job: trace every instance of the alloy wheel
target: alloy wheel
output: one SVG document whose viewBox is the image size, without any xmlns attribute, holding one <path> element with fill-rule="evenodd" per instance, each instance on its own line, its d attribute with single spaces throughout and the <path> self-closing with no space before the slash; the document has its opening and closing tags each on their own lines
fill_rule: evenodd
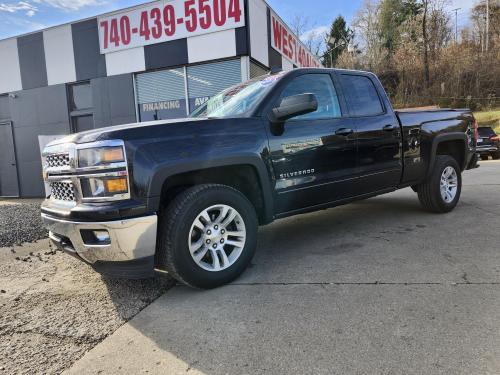
<svg viewBox="0 0 500 375">
<path fill-rule="evenodd" d="M 215 272 L 219 272 L 231 267 L 240 257 L 246 244 L 246 230 L 244 220 L 237 210 L 227 205 L 220 204 L 208 208 L 199 213 L 193 223 L 190 230 L 188 242 L 190 254 L 197 265 L 206 271 Z"/>
<path fill-rule="evenodd" d="M 458 175 L 456 171 L 452 166 L 447 166 L 444 170 L 441 177 L 440 184 L 440 190 L 442 199 L 447 203 L 451 203 L 455 198 L 457 194 L 458 190 Z"/>
</svg>

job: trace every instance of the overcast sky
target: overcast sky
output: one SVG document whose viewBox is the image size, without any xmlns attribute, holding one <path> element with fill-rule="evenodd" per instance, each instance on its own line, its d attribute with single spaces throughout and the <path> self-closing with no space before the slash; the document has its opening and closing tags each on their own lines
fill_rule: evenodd
<svg viewBox="0 0 500 375">
<path fill-rule="evenodd" d="M 0 39 L 25 33 L 89 17 L 133 5 L 142 3 L 145 1 L 123 0 L 26 0 L 22 1 L 0 0 Z M 334 18 L 341 13 L 349 22 L 364 0 L 268 0 L 269 5 L 286 21 L 291 20 L 295 15 L 300 14 L 307 17 L 312 28 L 327 29 Z M 460 7 L 459 25 L 463 26 L 467 23 L 469 11 L 475 3 L 482 0 L 449 0 L 449 10 Z"/>
</svg>

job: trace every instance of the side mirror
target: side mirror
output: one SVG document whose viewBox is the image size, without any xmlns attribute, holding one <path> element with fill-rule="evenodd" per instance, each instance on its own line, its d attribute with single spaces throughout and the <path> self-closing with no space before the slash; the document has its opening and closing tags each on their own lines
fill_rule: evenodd
<svg viewBox="0 0 500 375">
<path fill-rule="evenodd" d="M 284 98 L 281 102 L 279 107 L 273 109 L 270 115 L 271 122 L 276 123 L 282 123 L 294 117 L 302 115 L 316 111 L 318 108 L 318 102 L 314 94 L 306 93 L 308 94 L 304 94 L 296 95 Z"/>
</svg>

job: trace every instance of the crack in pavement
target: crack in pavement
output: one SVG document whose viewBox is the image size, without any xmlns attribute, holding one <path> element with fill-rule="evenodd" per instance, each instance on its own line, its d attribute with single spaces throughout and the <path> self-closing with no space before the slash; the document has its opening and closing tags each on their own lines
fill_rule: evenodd
<svg viewBox="0 0 500 375">
<path fill-rule="evenodd" d="M 465 201 L 462 201 L 462 204 L 469 206 L 473 208 L 496 216 L 500 216 L 500 214 L 499 213 L 490 211 L 482 207 L 476 206 L 473 204 L 469 203 Z"/>
<path fill-rule="evenodd" d="M 228 285 L 237 286 L 298 286 L 302 285 L 309 286 L 341 286 L 345 285 L 360 286 L 376 286 L 380 285 L 397 286 L 429 285 L 438 286 L 450 286 L 488 285 L 500 285 L 500 282 L 473 282 L 466 281 L 462 282 L 266 282 L 244 283 L 233 283 Z"/>
<path fill-rule="evenodd" d="M 462 186 L 470 187 L 485 186 L 500 186 L 500 184 L 488 183 L 486 184 L 463 184 Z"/>
</svg>

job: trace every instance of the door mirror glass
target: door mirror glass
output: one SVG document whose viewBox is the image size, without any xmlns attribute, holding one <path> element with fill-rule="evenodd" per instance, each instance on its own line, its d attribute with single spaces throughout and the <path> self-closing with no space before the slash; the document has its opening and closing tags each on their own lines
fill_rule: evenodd
<svg viewBox="0 0 500 375">
<path fill-rule="evenodd" d="M 284 122 L 294 117 L 299 116 L 316 111 L 318 108 L 318 102 L 316 96 L 313 94 L 307 93 L 303 94 L 295 95 L 283 98 L 279 106 L 273 109 L 270 117 L 272 122 Z"/>
</svg>

